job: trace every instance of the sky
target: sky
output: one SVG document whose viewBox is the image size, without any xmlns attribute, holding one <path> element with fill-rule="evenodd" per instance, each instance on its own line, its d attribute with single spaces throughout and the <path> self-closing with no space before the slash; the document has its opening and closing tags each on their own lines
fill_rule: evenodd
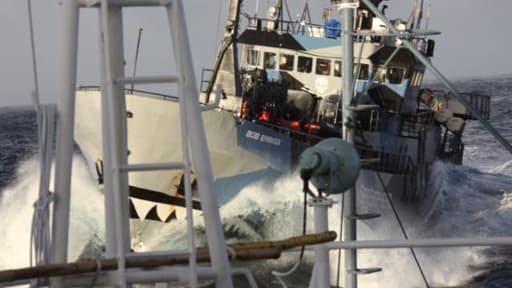
<svg viewBox="0 0 512 288">
<path fill-rule="evenodd" d="M 450 79 L 489 77 L 496 75 L 512 75 L 512 62 L 510 55 L 512 40 L 507 23 L 512 6 L 512 0 L 425 0 L 430 11 L 430 28 L 441 31 L 442 35 L 436 37 L 436 49 L 433 63 Z M 31 94 L 34 89 L 28 25 L 27 2 L 22 0 L 2 0 L 0 5 L 0 86 L 3 90 L 0 99 L 0 106 L 23 105 L 31 104 Z M 124 23 L 126 74 L 132 74 L 137 36 L 139 28 L 144 29 L 137 68 L 137 75 L 172 75 L 174 63 L 166 14 L 162 8 L 129 8 L 123 13 Z M 61 83 L 58 68 L 61 63 L 63 26 L 63 8 L 58 2 L 67 0 L 39 0 L 33 2 L 37 57 L 41 102 L 46 103 L 55 103 L 57 99 L 55 95 L 56 88 Z M 214 64 L 224 28 L 229 0 L 185 0 L 184 5 L 195 70 L 198 84 L 202 68 L 211 68 Z M 98 11 L 94 9 L 81 9 L 80 20 L 78 74 L 77 85 L 97 85 L 99 81 Z M 407 19 L 414 0 L 391 0 L 386 3 L 389 7 L 386 14 L 392 19 L 397 17 Z M 320 20 L 321 10 L 329 6 L 329 0 L 309 0 L 312 17 Z M 289 0 L 292 17 L 301 12 L 304 1 L 298 0 Z M 255 13 L 256 1 L 245 0 L 244 10 L 251 14 Z M 268 5 L 275 3 L 274 0 L 259 0 L 261 12 Z M 159 87 L 160 92 L 172 91 L 171 87 Z"/>
</svg>

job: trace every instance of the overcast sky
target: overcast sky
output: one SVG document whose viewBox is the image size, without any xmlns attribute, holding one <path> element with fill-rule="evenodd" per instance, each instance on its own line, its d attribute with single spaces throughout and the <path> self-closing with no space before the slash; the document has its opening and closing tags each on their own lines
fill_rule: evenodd
<svg viewBox="0 0 512 288">
<path fill-rule="evenodd" d="M 442 31 L 442 35 L 437 37 L 436 49 L 434 63 L 448 78 L 487 77 L 494 75 L 512 75 L 510 52 L 512 45 L 511 33 L 507 24 L 512 6 L 512 0 L 425 0 L 430 7 L 430 28 Z M 30 104 L 30 95 L 33 85 L 26 0 L 2 0 L 0 7 L 0 85 L 2 92 L 0 106 Z M 142 75 L 171 74 L 173 65 L 170 40 L 165 12 L 157 8 L 144 8 L 142 9 L 128 9 L 124 15 L 125 29 L 125 45 L 126 73 L 131 74 L 137 35 L 140 26 L 144 29 L 137 74 Z M 40 93 L 43 102 L 56 102 L 54 91 L 59 82 L 59 77 L 57 69 L 62 51 L 59 40 L 62 34 L 62 9 L 57 0 L 38 0 L 33 2 L 35 30 L 40 80 Z M 201 67 L 213 67 L 222 34 L 228 7 L 228 0 L 184 0 L 195 68 L 198 83 Z M 98 83 L 98 24 L 97 11 L 93 9 L 81 10 L 78 85 L 93 85 Z M 414 0 L 391 0 L 385 4 L 391 7 L 386 11 L 389 17 L 407 19 Z M 323 8 L 328 7 L 329 0 L 310 0 L 312 16 L 317 19 Z M 289 0 L 293 16 L 301 12 L 303 0 Z M 254 15 L 256 1 L 245 0 L 244 9 Z M 268 0 L 259 0 L 262 7 L 275 2 Z"/>
</svg>

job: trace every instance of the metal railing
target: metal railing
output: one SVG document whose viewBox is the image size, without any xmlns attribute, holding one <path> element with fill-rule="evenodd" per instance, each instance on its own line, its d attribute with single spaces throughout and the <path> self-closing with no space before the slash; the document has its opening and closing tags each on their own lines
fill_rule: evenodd
<svg viewBox="0 0 512 288">
<path fill-rule="evenodd" d="M 488 95 L 480 94 L 476 92 L 464 92 L 466 93 L 461 93 L 461 94 L 466 100 L 470 105 L 474 109 L 478 112 L 479 112 L 481 116 L 488 120 L 490 119 L 490 109 L 491 111 L 490 103 L 491 105 L 490 96 Z M 468 114 L 471 119 L 477 119 L 472 115 L 470 111 Z"/>
<path fill-rule="evenodd" d="M 206 68 L 202 68 L 201 75 L 200 87 L 199 88 L 201 93 L 207 93 L 209 82 L 210 84 L 211 77 L 214 71 L 213 69 Z"/>
<path fill-rule="evenodd" d="M 414 114 L 404 114 L 400 115 L 400 119 L 399 134 L 400 136 L 405 137 L 418 138 L 421 132 L 425 127 L 434 124 L 434 112 L 427 110 Z"/>
<path fill-rule="evenodd" d="M 178 97 L 176 96 L 165 94 L 147 91 L 148 90 L 142 90 L 125 88 L 125 92 L 126 94 L 130 94 L 137 93 L 137 95 L 142 96 L 146 96 L 156 98 L 158 98 L 170 101 L 178 101 Z M 77 91 L 100 91 L 102 87 L 95 85 L 87 85 L 83 86 L 77 86 Z"/>
</svg>

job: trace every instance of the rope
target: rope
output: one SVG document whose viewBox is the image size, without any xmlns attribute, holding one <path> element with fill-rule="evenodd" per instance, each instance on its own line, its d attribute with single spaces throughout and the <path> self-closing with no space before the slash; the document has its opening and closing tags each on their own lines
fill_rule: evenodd
<svg viewBox="0 0 512 288">
<path fill-rule="evenodd" d="M 231 260 L 235 261 L 236 259 L 237 261 L 237 255 L 236 250 L 229 246 L 226 246 L 227 251 L 228 251 L 231 256 Z"/>
<path fill-rule="evenodd" d="M 49 207 L 50 203 L 54 200 L 54 193 L 48 192 L 33 203 L 34 211 L 32 222 L 31 233 L 30 248 L 30 265 L 46 263 L 48 256 L 48 251 L 45 246 L 50 243 L 50 234 L 48 222 L 49 216 Z"/>
<path fill-rule="evenodd" d="M 307 195 L 312 193 L 309 188 L 308 183 L 310 175 L 305 175 L 301 172 L 301 177 L 303 180 L 303 192 L 304 196 L 303 201 L 303 220 L 302 231 L 304 237 L 306 235 L 307 221 Z M 297 269 L 302 262 L 304 256 L 305 246 L 302 246 L 301 249 L 299 259 L 290 270 L 286 271 L 287 272 L 272 271 L 272 275 L 276 278 L 283 288 L 288 288 L 282 278 L 290 275 L 297 270 Z"/>
<path fill-rule="evenodd" d="M 31 51 L 32 59 L 34 84 L 35 90 L 33 95 L 35 103 L 39 104 L 39 86 L 38 84 L 37 65 L 35 49 L 34 31 L 33 22 L 32 9 L 31 4 L 31 0 L 27 0 L 27 9 L 29 21 L 30 43 L 31 41 Z"/>
<path fill-rule="evenodd" d="M 383 189 L 383 191 L 390 205 L 404 237 L 407 241 L 409 239 L 404 226 L 394 205 L 389 195 L 383 180 L 380 173 L 376 172 L 377 175 L 380 183 Z M 427 288 L 431 288 L 433 286 L 430 286 L 423 270 L 416 254 L 413 248 L 409 247 L 410 251 L 421 275 L 422 279 L 424 283 Z M 361 139 L 362 139 L 364 144 L 367 144 L 366 140 L 363 135 L 362 133 L 361 135 Z"/>
<path fill-rule="evenodd" d="M 101 260 L 97 257 L 96 258 L 96 271 L 93 278 L 92 279 L 91 283 L 89 285 L 90 288 L 94 287 L 96 284 L 99 276 L 102 271 L 102 264 Z"/>
<path fill-rule="evenodd" d="M 382 187 L 383 187 L 384 193 L 385 194 L 399 225 L 405 239 L 407 240 L 409 239 L 404 226 L 392 201 L 388 193 L 381 176 L 379 172 L 376 172 Z M 410 247 L 410 250 L 421 275 L 423 281 L 426 287 L 428 288 L 432 287 L 429 284 L 421 265 L 414 250 L 414 248 Z"/>
<path fill-rule="evenodd" d="M 32 96 L 36 113 L 39 143 L 40 167 L 39 199 L 33 204 L 34 212 L 32 221 L 31 232 L 29 256 L 30 265 L 35 265 L 46 264 L 49 259 L 50 230 L 49 221 L 50 216 L 49 209 L 50 204 L 54 199 L 53 194 L 48 191 L 49 183 L 52 154 L 54 130 L 55 110 L 54 106 L 41 107 L 39 100 L 39 90 L 37 70 L 37 65 L 35 49 L 34 30 L 31 0 L 27 0 L 27 10 L 29 21 L 29 26 L 33 71 L 34 89 Z M 30 285 L 38 285 L 37 280 Z"/>
<path fill-rule="evenodd" d="M 51 240 L 49 218 L 50 220 L 50 205 L 54 199 L 53 193 L 48 191 L 51 168 L 51 160 L 53 156 L 53 147 L 55 115 L 55 106 L 45 106 L 41 107 L 39 103 L 35 103 L 37 115 L 39 135 L 40 174 L 39 191 L 39 198 L 33 203 L 34 211 L 32 221 L 29 257 L 30 265 L 36 265 L 47 264 L 49 260 L 50 238 Z"/>
</svg>

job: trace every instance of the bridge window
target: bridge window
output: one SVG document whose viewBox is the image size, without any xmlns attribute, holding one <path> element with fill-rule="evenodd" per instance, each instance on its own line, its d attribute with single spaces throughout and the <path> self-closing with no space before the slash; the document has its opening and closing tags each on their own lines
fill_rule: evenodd
<svg viewBox="0 0 512 288">
<path fill-rule="evenodd" d="M 250 49 L 246 50 L 246 62 L 248 65 L 255 66 L 259 66 L 260 64 L 260 55 L 259 51 Z"/>
<path fill-rule="evenodd" d="M 360 64 L 360 68 L 359 66 L 356 62 L 354 65 L 354 67 L 357 69 L 359 69 L 359 73 L 357 79 L 362 80 L 368 80 L 369 74 L 369 65 L 367 64 Z"/>
<path fill-rule="evenodd" d="M 264 68 L 267 69 L 275 69 L 276 67 L 276 54 L 271 52 L 265 52 L 264 55 Z"/>
<path fill-rule="evenodd" d="M 299 56 L 298 59 L 298 72 L 305 73 L 310 73 L 312 70 L 312 58 L 308 57 Z"/>
<path fill-rule="evenodd" d="M 387 69 L 387 78 L 391 85 L 392 84 L 399 84 L 401 83 L 405 73 L 404 69 L 400 68 L 391 68 L 391 67 Z"/>
<path fill-rule="evenodd" d="M 334 76 L 339 77 L 343 76 L 342 75 L 342 65 L 341 61 L 337 60 L 335 60 L 334 63 Z"/>
<path fill-rule="evenodd" d="M 331 65 L 331 60 L 327 59 L 317 58 L 316 65 L 316 74 L 321 75 L 330 75 Z"/>
<path fill-rule="evenodd" d="M 280 54 L 280 63 L 279 68 L 282 70 L 286 70 L 290 71 L 293 70 L 294 64 L 294 55 L 284 54 Z"/>
</svg>

